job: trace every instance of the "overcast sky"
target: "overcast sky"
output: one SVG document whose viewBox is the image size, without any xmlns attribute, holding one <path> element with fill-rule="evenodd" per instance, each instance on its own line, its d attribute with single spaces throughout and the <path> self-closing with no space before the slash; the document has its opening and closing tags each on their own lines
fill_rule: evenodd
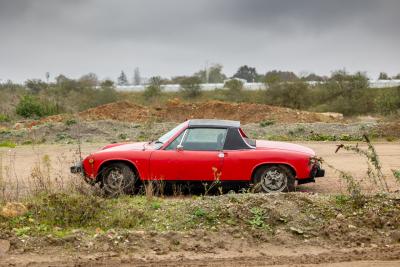
<svg viewBox="0 0 400 267">
<path fill-rule="evenodd" d="M 400 1 L 395 0 L 220 0 L 40 0 L 0 0 L 0 79 L 5 80 L 23 81 L 30 78 L 44 78 L 47 70 L 53 77 L 61 73 L 74 78 L 93 71 L 101 78 L 116 78 L 123 69 L 131 78 L 135 67 L 139 67 L 143 76 L 159 75 L 166 77 L 191 74 L 204 67 L 206 63 L 222 63 L 226 75 L 232 75 L 238 67 L 245 64 L 256 67 L 260 74 L 272 69 L 291 70 L 297 73 L 312 72 L 319 74 L 329 74 L 333 70 L 344 68 L 350 72 L 362 70 L 375 79 L 380 71 L 385 71 L 392 75 L 400 73 Z"/>
</svg>

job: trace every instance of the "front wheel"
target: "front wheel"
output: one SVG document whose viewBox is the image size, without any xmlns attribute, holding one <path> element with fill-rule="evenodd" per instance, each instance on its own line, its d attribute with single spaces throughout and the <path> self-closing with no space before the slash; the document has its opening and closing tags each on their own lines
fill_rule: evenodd
<svg viewBox="0 0 400 267">
<path fill-rule="evenodd" d="M 290 192 L 295 191 L 295 178 L 293 174 L 288 167 L 281 165 L 273 165 L 269 166 L 260 167 L 255 174 L 254 179 L 254 187 L 255 191 L 260 192 L 272 193 L 273 192 Z"/>
<path fill-rule="evenodd" d="M 136 174 L 130 167 L 123 163 L 113 163 L 103 169 L 102 174 L 102 188 L 105 194 L 112 197 L 117 196 L 123 194 L 130 194 L 134 193 L 136 183 L 138 179 Z"/>
</svg>

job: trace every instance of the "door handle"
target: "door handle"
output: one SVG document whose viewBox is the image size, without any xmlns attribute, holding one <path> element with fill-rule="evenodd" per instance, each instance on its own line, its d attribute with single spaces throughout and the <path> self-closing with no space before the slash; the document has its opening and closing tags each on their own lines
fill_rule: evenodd
<svg viewBox="0 0 400 267">
<path fill-rule="evenodd" d="M 225 157 L 225 153 L 221 152 L 218 154 L 219 159 L 220 158 L 224 158 Z"/>
</svg>

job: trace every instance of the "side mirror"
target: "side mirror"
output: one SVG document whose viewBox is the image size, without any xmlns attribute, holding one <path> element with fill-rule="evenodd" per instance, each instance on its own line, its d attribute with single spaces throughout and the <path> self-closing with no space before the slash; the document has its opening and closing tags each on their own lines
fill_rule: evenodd
<svg viewBox="0 0 400 267">
<path fill-rule="evenodd" d="M 176 150 L 179 151 L 183 151 L 183 146 L 179 144 L 178 146 L 177 144 Z"/>
</svg>

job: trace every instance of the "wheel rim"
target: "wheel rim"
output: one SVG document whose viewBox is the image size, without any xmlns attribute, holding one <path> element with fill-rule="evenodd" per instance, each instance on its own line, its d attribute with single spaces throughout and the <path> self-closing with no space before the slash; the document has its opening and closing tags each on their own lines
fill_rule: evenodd
<svg viewBox="0 0 400 267">
<path fill-rule="evenodd" d="M 105 183 L 108 190 L 115 192 L 121 191 L 123 190 L 124 176 L 122 172 L 119 168 L 114 168 L 110 170 L 106 177 L 106 183 Z"/>
<path fill-rule="evenodd" d="M 263 173 L 261 181 L 261 185 L 266 192 L 282 192 L 287 186 L 287 177 L 284 173 L 277 169 L 269 169 L 271 170 L 267 170 Z"/>
</svg>

